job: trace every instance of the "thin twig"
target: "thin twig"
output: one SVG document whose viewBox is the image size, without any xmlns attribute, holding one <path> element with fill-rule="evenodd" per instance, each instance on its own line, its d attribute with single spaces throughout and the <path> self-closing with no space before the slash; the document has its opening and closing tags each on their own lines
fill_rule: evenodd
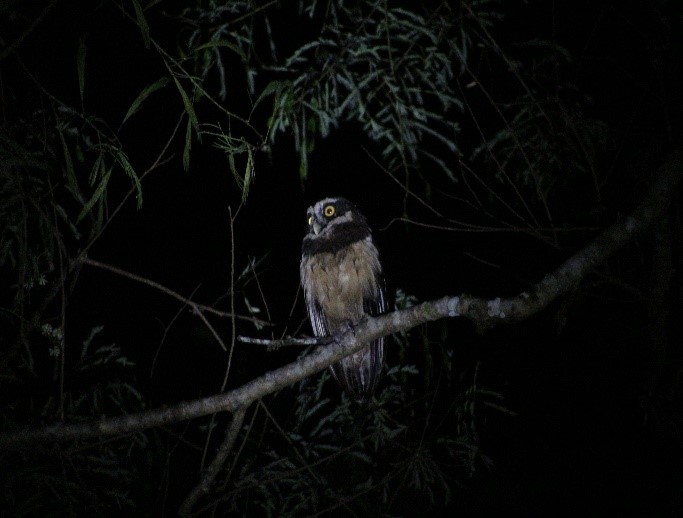
<svg viewBox="0 0 683 518">
<path fill-rule="evenodd" d="M 202 476 L 200 481 L 188 495 L 179 508 L 179 516 L 189 516 L 194 505 L 200 496 L 208 493 L 211 485 L 214 481 L 232 449 L 242 425 L 244 418 L 246 409 L 243 407 L 236 410 L 233 416 L 232 422 L 226 432 L 225 438 L 218 450 L 213 460 Z"/>
<path fill-rule="evenodd" d="M 186 306 L 181 306 L 168 324 L 164 328 L 163 334 L 156 351 L 155 352 L 150 369 L 150 379 L 153 378 L 155 368 L 158 357 L 169 332 L 175 322 L 180 316 L 183 312 Z M 191 293 L 188 299 L 191 300 L 201 285 L 200 283 Z"/>
<path fill-rule="evenodd" d="M 227 348 L 220 336 L 201 311 L 197 311 L 196 313 L 218 342 L 223 351 L 227 353 Z M 234 322 L 234 316 L 233 319 Z M 234 340 L 233 343 L 234 346 Z M 232 347 L 231 350 L 232 352 Z"/>
<path fill-rule="evenodd" d="M 233 216 L 232 207 L 228 207 L 230 226 L 230 301 L 231 323 L 231 343 L 226 370 L 222 386 L 221 387 L 221 391 L 225 390 L 231 367 L 235 343 L 236 331 L 235 308 L 235 248 L 234 221 L 237 215 Z"/>
<path fill-rule="evenodd" d="M 234 315 L 235 300 L 234 299 L 235 284 L 234 277 L 235 272 L 234 221 L 232 213 L 232 208 L 228 207 L 230 222 L 231 250 L 230 269 L 230 302 L 231 316 L 231 344 L 225 374 L 220 389 L 221 393 L 225 390 L 230 372 L 235 343 L 236 327 L 236 321 Z M 214 413 L 211 418 L 205 443 L 200 462 L 200 464 L 203 468 L 208 449 L 214 427 L 214 423 L 217 415 Z M 227 349 L 223 345 L 223 348 L 227 353 Z"/>
<path fill-rule="evenodd" d="M 232 318 L 233 313 L 220 311 L 205 305 L 199 304 L 156 282 L 116 267 L 84 256 L 80 261 L 86 264 L 115 273 L 154 288 L 191 307 L 192 310 L 198 314 L 202 312 L 211 313 L 218 316 Z M 239 315 L 235 315 L 235 318 L 268 327 L 271 323 L 257 318 Z"/>
<path fill-rule="evenodd" d="M 57 0 L 52 0 L 33 21 L 29 27 L 22 32 L 22 34 L 9 45 L 4 48 L 0 54 L 0 62 L 2 61 L 14 52 L 45 18 L 57 2 Z"/>
</svg>

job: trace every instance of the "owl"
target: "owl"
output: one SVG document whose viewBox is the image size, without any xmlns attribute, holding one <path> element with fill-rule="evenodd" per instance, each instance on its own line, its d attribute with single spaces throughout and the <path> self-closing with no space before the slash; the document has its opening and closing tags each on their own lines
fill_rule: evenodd
<svg viewBox="0 0 683 518">
<path fill-rule="evenodd" d="M 323 199 L 307 210 L 308 231 L 303 240 L 300 271 L 305 300 L 314 334 L 318 336 L 329 336 L 355 325 L 367 314 L 374 317 L 386 311 L 386 300 L 382 269 L 377 251 L 366 219 L 351 202 L 343 198 L 337 197 Z M 382 372 L 384 359 L 384 339 L 380 338 L 368 344 L 358 352 L 344 358 L 330 367 L 334 378 L 345 391 L 358 402 L 363 403 L 371 398 Z"/>
</svg>

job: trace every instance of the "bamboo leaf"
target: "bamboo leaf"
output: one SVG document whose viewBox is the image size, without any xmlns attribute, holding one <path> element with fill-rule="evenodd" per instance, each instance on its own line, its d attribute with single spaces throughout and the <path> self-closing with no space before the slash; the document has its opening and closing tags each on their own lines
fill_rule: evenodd
<svg viewBox="0 0 683 518">
<path fill-rule="evenodd" d="M 85 35 L 82 35 L 79 40 L 79 44 L 77 52 L 77 68 L 79 87 L 81 102 L 82 104 L 84 101 L 84 94 L 85 72 L 86 48 L 85 39 L 86 39 Z"/>
<path fill-rule="evenodd" d="M 182 159 L 184 171 L 189 171 L 190 155 L 192 140 L 192 128 L 191 119 L 188 119 L 187 128 L 186 126 L 185 142 Z"/>
<path fill-rule="evenodd" d="M 105 172 L 105 173 L 95 191 L 89 201 L 85 205 L 81 211 L 77 219 L 76 218 L 76 223 L 79 223 L 92 208 L 99 199 L 101 198 L 105 191 L 111 174 L 111 168 Z"/>
<path fill-rule="evenodd" d="M 193 49 L 194 53 L 202 50 L 215 48 L 220 47 L 225 47 L 231 50 L 239 56 L 242 60 L 246 62 L 247 58 L 243 51 L 236 45 L 228 41 L 224 40 L 216 40 L 218 41 L 213 41 L 202 44 Z"/>
<path fill-rule="evenodd" d="M 137 23 L 141 31 L 144 43 L 146 49 L 150 49 L 150 42 L 149 27 L 146 20 L 142 9 L 138 1 L 139 0 L 132 0 L 134 8 L 136 13 L 136 17 Z"/>
<path fill-rule="evenodd" d="M 99 174 L 103 168 L 103 156 L 102 152 L 100 152 L 94 163 L 89 176 L 89 186 L 93 186 L 95 183 Z"/>
<path fill-rule="evenodd" d="M 65 161 L 67 182 L 73 193 L 75 194 L 79 192 L 74 170 L 73 163 L 70 152 L 66 143 L 63 133 L 59 130 L 59 135 L 62 145 Z"/>
<path fill-rule="evenodd" d="M 121 124 L 122 125 L 134 114 L 139 110 L 143 102 L 154 92 L 165 87 L 170 81 L 168 77 L 164 77 L 145 87 L 135 99 L 129 108 Z"/>
<path fill-rule="evenodd" d="M 178 79 L 174 77 L 174 81 L 182 98 L 186 113 L 188 114 L 189 119 L 198 136 L 199 134 L 199 126 L 197 117 L 191 102 L 187 94 L 178 80 Z M 187 136 L 186 138 L 186 147 L 187 145 Z"/>
<path fill-rule="evenodd" d="M 253 156 L 251 148 L 247 146 L 247 163 L 246 165 L 242 191 L 242 203 L 246 202 L 252 178 L 253 178 L 254 168 Z"/>
<path fill-rule="evenodd" d="M 139 210 L 142 206 L 142 190 L 140 180 L 137 174 L 132 166 L 129 161 L 125 153 L 121 150 L 116 150 L 115 154 L 117 162 L 120 164 L 126 173 L 133 181 L 135 186 L 136 192 L 137 207 Z"/>
<path fill-rule="evenodd" d="M 225 149 L 228 154 L 228 160 L 230 169 L 233 176 L 240 189 L 243 189 L 243 182 L 237 171 L 234 156 L 234 150 L 230 149 L 226 147 Z"/>
<path fill-rule="evenodd" d="M 275 93 L 275 97 L 274 106 L 277 106 L 277 102 L 279 98 L 282 91 L 286 85 L 286 82 L 274 80 L 268 83 L 254 103 L 252 108 L 252 112 L 254 111 L 260 102 L 271 94 Z"/>
</svg>

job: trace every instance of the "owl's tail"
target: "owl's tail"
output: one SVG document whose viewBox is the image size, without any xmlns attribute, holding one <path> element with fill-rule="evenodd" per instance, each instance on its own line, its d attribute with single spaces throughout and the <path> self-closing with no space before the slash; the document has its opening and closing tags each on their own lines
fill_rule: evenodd
<svg viewBox="0 0 683 518">
<path fill-rule="evenodd" d="M 367 403 L 372 397 L 381 376 L 384 364 L 384 338 L 375 341 L 369 346 L 351 355 L 344 358 L 330 367 L 332 374 L 339 385 L 356 401 L 361 404 Z"/>
</svg>

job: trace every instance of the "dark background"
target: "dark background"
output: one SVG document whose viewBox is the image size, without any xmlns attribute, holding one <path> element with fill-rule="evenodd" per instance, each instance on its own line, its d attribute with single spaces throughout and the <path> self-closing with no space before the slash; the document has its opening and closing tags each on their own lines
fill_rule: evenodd
<svg viewBox="0 0 683 518">
<path fill-rule="evenodd" d="M 571 82 L 586 114 L 605 123 L 609 139 L 598 154 L 604 183 L 597 201 L 571 183 L 552 192 L 555 224 L 595 229 L 561 234 L 557 248 L 518 232 L 451 232 L 396 222 L 406 213 L 414 221 L 440 222 L 374 162 L 381 150 L 352 122 L 317 141 L 309 159 L 309 176 L 302 181 L 291 135 L 280 135 L 268 153 L 256 155 L 256 172 L 246 204 L 240 208 L 231 236 L 230 211 L 236 212 L 241 196 L 223 155 L 207 143 L 195 142 L 188 172 L 181 166 L 182 138 L 175 140 L 176 158 L 145 179 L 142 209 L 129 200 L 87 255 L 161 284 L 187 297 L 228 310 L 232 240 L 237 276 L 252 258 L 258 260 L 258 281 L 242 284 L 236 300 L 238 312 L 246 312 L 242 294 L 262 308 L 266 299 L 274 335 L 238 321 L 237 334 L 265 336 L 310 332 L 298 287 L 298 267 L 306 207 L 325 196 L 340 195 L 351 199 L 367 216 L 379 245 L 389 285 L 422 300 L 463 292 L 488 297 L 517 294 L 583 246 L 602 228 L 629 213 L 641 198 L 651 177 L 681 130 L 681 10 L 677 2 L 578 2 L 507 2 L 499 7 L 502 21 L 493 29 L 500 46 L 524 63 L 526 49 L 517 42 L 550 39 L 565 47 L 572 59 L 557 64 L 557 82 Z M 390 345 L 388 364 L 414 363 L 421 373 L 427 370 L 421 339 L 452 350 L 455 373 L 464 392 L 477 371 L 477 382 L 504 397 L 502 405 L 514 414 L 490 412 L 479 429 L 479 446 L 493 464 L 470 479 L 453 482 L 453 500 L 436 508 L 466 515 L 505 514 L 544 515 L 680 515 L 683 508 L 683 451 L 681 439 L 680 343 L 680 204 L 667 213 L 674 230 L 668 234 L 674 261 L 664 320 L 668 346 L 663 364 L 656 361 L 648 310 L 653 267 L 652 236 L 633 242 L 575 292 L 524 323 L 479 334 L 466 322 L 441 322 L 417 331 L 404 357 Z M 1 61 L 3 123 L 32 118 L 47 92 L 69 105 L 80 106 L 75 59 L 79 37 L 85 35 L 88 46 L 84 109 L 106 121 L 120 121 L 142 86 L 165 74 L 164 66 L 144 46 L 136 27 L 114 5 L 58 2 L 17 50 Z M 165 329 L 179 310 L 179 303 L 144 285 L 86 265 L 80 269 L 67 309 L 67 335 L 80 344 L 93 325 L 104 324 L 103 340 L 116 343 L 136 365 L 135 381 L 147 409 L 217 393 L 225 370 L 225 355 L 199 320 L 184 311 L 160 344 Z M 132 163 L 141 171 L 150 164 L 179 116 L 177 93 L 169 88 L 156 94 L 153 105 L 118 133 Z M 297 350 L 267 353 L 252 345 L 236 344 L 228 389 L 296 358 Z M 487 99 L 472 93 L 457 139 L 465 152 L 480 143 L 474 120 L 488 133 L 498 124 Z M 30 385 L 5 389 L 5 407 L 55 392 L 47 356 Z M 173 17 L 180 10 L 169 4 L 147 12 L 154 39 L 172 49 L 179 36 Z M 497 99 L 518 87 L 483 54 L 471 64 Z M 35 13 L 27 6 L 5 1 L 1 9 L 12 15 L 0 23 L 3 48 L 18 36 Z M 447 179 L 430 178 L 431 206 L 456 218 L 477 220 L 445 195 Z M 274 30 L 284 57 L 314 33 L 314 24 L 292 31 L 283 20 Z M 197 482 L 195 471 L 172 476 L 169 508 Z M 120 173 L 109 186 L 110 208 L 130 189 L 130 181 Z M 238 71 L 229 106 L 248 103 Z M 409 515 L 407 504 L 430 505 L 407 492 L 405 506 L 388 510 L 394 515 Z M 295 14 L 276 4 L 273 19 L 298 21 Z M 426 394 L 437 390 L 439 363 L 430 381 L 421 379 Z M 277 414 L 285 421 L 294 403 L 285 396 Z M 211 321 L 229 343 L 230 321 Z M 9 326 L 1 344 L 8 349 L 15 331 Z M 204 105 L 197 114 L 210 120 L 215 114 Z M 417 175 L 412 185 L 420 191 L 424 184 Z M 8 264 L 2 274 L 12 278 Z"/>
</svg>

